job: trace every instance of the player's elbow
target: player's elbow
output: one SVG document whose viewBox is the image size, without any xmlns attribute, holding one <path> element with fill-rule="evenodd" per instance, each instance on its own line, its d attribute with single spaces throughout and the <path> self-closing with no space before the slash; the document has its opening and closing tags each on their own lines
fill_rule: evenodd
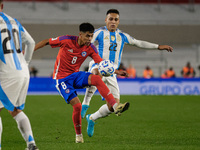
<svg viewBox="0 0 200 150">
<path fill-rule="evenodd" d="M 35 47 L 35 41 L 33 39 L 29 39 L 25 44 L 28 46 L 33 47 Z"/>
<path fill-rule="evenodd" d="M 35 44 L 36 44 L 34 40 L 31 40 L 29 43 L 30 45 L 35 46 Z"/>
</svg>

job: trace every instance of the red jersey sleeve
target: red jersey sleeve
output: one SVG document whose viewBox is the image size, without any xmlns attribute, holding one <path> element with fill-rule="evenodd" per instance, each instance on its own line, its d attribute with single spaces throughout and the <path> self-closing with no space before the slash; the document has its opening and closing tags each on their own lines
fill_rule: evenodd
<svg viewBox="0 0 200 150">
<path fill-rule="evenodd" d="M 100 57 L 96 48 L 92 43 L 91 46 L 91 50 L 92 52 L 91 57 L 94 61 L 96 63 L 100 63 L 103 59 Z"/>
<path fill-rule="evenodd" d="M 49 40 L 49 44 L 50 44 L 52 48 L 58 47 L 62 46 L 61 45 L 60 37 L 56 37 L 58 38 L 50 38 Z"/>
</svg>

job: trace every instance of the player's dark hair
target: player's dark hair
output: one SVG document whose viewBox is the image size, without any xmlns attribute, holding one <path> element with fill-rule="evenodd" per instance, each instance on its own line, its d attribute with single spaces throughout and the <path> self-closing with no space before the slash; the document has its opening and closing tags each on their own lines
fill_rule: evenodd
<svg viewBox="0 0 200 150">
<path fill-rule="evenodd" d="M 119 11 L 116 9 L 109 9 L 106 14 L 107 15 L 111 13 L 115 13 L 119 15 Z"/>
<path fill-rule="evenodd" d="M 4 0 L 0 0 L 0 3 L 4 2 L 2 1 Z"/>
<path fill-rule="evenodd" d="M 94 31 L 94 26 L 92 24 L 88 23 L 82 23 L 81 25 L 80 23 L 79 30 L 82 32 L 88 32 L 93 33 Z"/>
</svg>

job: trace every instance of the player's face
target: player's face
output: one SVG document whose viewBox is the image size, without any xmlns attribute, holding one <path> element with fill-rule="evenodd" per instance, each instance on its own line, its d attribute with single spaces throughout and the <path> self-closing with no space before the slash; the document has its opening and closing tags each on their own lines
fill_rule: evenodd
<svg viewBox="0 0 200 150">
<path fill-rule="evenodd" d="M 119 24 L 119 15 L 115 13 L 109 13 L 106 18 L 105 21 L 106 25 L 108 30 L 112 32 L 116 31 L 117 28 Z"/>
<path fill-rule="evenodd" d="M 93 33 L 91 33 L 87 31 L 88 32 L 80 32 L 80 36 L 79 37 L 80 43 L 78 44 L 83 45 L 89 46 L 91 43 L 91 41 L 93 37 Z"/>
</svg>

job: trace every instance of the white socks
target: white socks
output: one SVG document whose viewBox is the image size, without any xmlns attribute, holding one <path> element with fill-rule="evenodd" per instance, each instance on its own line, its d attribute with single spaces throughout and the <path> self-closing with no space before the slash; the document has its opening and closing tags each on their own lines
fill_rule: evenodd
<svg viewBox="0 0 200 150">
<path fill-rule="evenodd" d="M 105 104 L 101 106 L 98 111 L 97 111 L 90 116 L 91 117 L 93 121 L 97 120 L 97 119 L 105 117 L 112 113 L 108 108 L 107 104 Z"/>
<path fill-rule="evenodd" d="M 25 112 L 21 112 L 17 114 L 14 118 L 16 120 L 18 127 L 18 128 L 27 144 L 27 147 L 30 143 L 34 143 L 35 145 L 35 141 L 34 140 L 32 131 L 29 119 L 28 118 L 24 113 Z"/>
<path fill-rule="evenodd" d="M 88 88 L 87 87 L 84 99 L 82 103 L 82 105 L 89 105 L 92 97 L 97 89 L 96 86 L 92 86 Z"/>
<path fill-rule="evenodd" d="M 118 103 L 116 103 L 113 105 L 113 109 L 116 110 L 116 108 L 118 105 Z"/>
</svg>

